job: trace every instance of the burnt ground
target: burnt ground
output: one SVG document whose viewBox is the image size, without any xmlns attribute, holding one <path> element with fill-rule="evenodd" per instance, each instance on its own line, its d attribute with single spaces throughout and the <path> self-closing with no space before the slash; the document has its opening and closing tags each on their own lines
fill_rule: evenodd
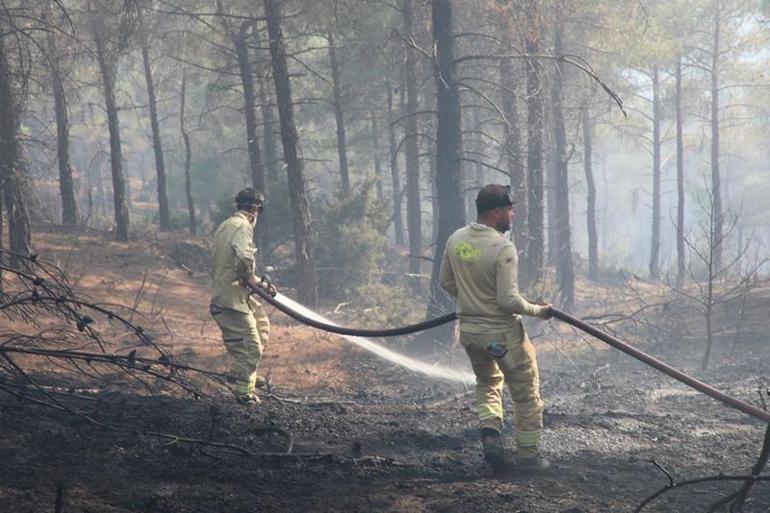
<svg viewBox="0 0 770 513">
<path fill-rule="evenodd" d="M 544 448 L 555 466 L 539 478 L 520 476 L 494 477 L 482 460 L 470 391 L 462 384 L 424 378 L 366 354 L 339 339 L 295 326 L 273 311 L 275 328 L 261 368 L 271 382 L 260 407 L 249 411 L 236 405 L 223 387 L 203 384 L 210 395 L 198 401 L 164 386 L 153 395 L 118 381 L 108 389 L 90 389 L 80 380 L 44 367 L 34 377 L 48 387 L 79 393 L 84 409 L 112 426 L 103 429 L 66 414 L 0 395 L 0 512 L 54 511 L 58 489 L 63 512 L 289 512 L 312 511 L 377 512 L 629 512 L 668 481 L 664 473 L 649 461 L 654 459 L 678 481 L 714 474 L 748 474 L 760 451 L 765 426 L 612 351 L 589 347 L 566 332 L 558 346 L 544 335 L 534 340 L 540 352 L 543 397 L 548 404 Z M 42 256 L 60 261 L 84 293 L 129 305 L 137 303 L 144 323 L 184 361 L 215 370 L 224 370 L 227 360 L 213 324 L 206 321 L 206 277 L 180 269 L 164 256 L 163 243 L 123 246 L 84 236 L 76 240 L 47 233 L 36 242 Z M 770 375 L 770 358 L 762 328 L 745 334 L 735 350 L 718 351 L 709 370 L 701 373 L 688 361 L 702 352 L 700 344 L 680 341 L 652 346 L 658 356 L 743 399 L 756 402 L 761 381 Z M 643 510 L 673 512 L 704 511 L 721 496 L 738 488 L 735 482 L 699 484 L 669 493 Z M 743 511 L 770 512 L 770 482 L 756 484 Z M 767 303 L 756 301 L 757 317 L 762 321 Z M 508 420 L 505 431 L 510 444 L 513 432 Z M 290 434 L 292 454 L 285 454 Z"/>
</svg>

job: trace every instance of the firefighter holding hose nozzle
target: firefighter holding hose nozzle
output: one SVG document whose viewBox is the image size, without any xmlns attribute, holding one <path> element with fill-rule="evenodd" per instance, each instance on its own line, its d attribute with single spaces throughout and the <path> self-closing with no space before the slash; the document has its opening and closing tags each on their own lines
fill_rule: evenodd
<svg viewBox="0 0 770 513">
<path fill-rule="evenodd" d="M 477 220 L 454 232 L 447 241 L 440 270 L 440 285 L 456 299 L 456 311 L 460 329 L 460 341 L 470 359 L 476 378 L 476 404 L 485 459 L 497 473 L 513 470 L 532 472 L 545 470 L 551 465 L 539 452 L 543 423 L 543 404 L 539 390 L 539 375 L 534 347 L 528 338 L 520 316 L 525 315 L 547 319 L 552 316 L 553 305 L 538 305 L 529 302 L 519 294 L 517 283 L 517 252 L 514 244 L 502 235 L 511 228 L 514 221 L 510 186 L 488 184 L 480 190 L 476 199 Z M 514 406 L 515 438 L 517 453 L 514 461 L 506 452 L 501 438 L 503 414 L 502 393 L 504 382 L 509 387 Z"/>
<path fill-rule="evenodd" d="M 264 385 L 264 379 L 256 375 L 264 346 L 269 342 L 270 322 L 261 304 L 251 297 L 251 291 L 258 287 L 265 289 L 270 295 L 275 295 L 275 289 L 266 279 L 258 280 L 255 275 L 255 254 L 257 250 L 253 242 L 253 233 L 258 215 L 263 211 L 264 197 L 252 188 L 240 190 L 235 199 L 237 211 L 221 224 L 215 232 L 212 251 L 214 275 L 210 304 L 210 312 L 221 331 L 225 347 L 232 358 L 229 379 L 234 385 L 238 403 L 245 405 L 257 405 L 261 402 L 256 392 L 256 385 Z"/>
</svg>

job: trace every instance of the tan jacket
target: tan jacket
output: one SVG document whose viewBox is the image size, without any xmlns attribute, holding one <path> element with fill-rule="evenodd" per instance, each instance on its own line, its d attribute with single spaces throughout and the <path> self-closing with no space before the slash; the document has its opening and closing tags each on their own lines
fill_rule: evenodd
<svg viewBox="0 0 770 513">
<path fill-rule="evenodd" d="M 257 250 L 253 243 L 253 228 L 244 212 L 238 211 L 220 225 L 215 232 L 212 251 L 213 263 L 213 284 L 211 296 L 211 303 L 221 307 L 247 313 L 251 312 L 255 303 L 250 297 L 248 289 L 242 282 L 254 274 L 255 270 L 255 254 Z"/>
<path fill-rule="evenodd" d="M 519 294 L 517 283 L 517 254 L 515 246 L 494 229 L 485 225 L 473 222 L 453 233 L 447 242 L 439 274 L 440 286 L 456 298 L 456 311 L 460 324 L 460 330 L 469 333 L 502 333 L 513 329 L 519 320 L 519 315 L 538 316 L 544 307 L 530 303 Z"/>
</svg>

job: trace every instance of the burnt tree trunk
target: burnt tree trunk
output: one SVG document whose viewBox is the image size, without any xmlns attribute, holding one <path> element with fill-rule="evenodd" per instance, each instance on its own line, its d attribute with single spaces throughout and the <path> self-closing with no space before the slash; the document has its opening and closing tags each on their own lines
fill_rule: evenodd
<svg viewBox="0 0 770 513">
<path fill-rule="evenodd" d="M 719 92 L 720 88 L 719 81 L 719 62 L 721 50 L 721 6 L 717 3 L 714 14 L 713 45 L 711 72 L 711 82 L 710 86 L 711 92 L 711 138 L 712 212 L 714 236 L 714 266 L 717 271 L 722 267 L 722 247 L 723 222 L 721 192 L 720 159 L 720 147 Z"/>
<path fill-rule="evenodd" d="M 504 156 L 510 176 L 510 181 L 515 201 L 514 208 L 513 240 L 520 256 L 527 245 L 527 179 L 522 156 L 522 144 L 516 95 L 513 88 L 516 81 L 513 71 L 513 61 L 509 59 L 501 59 L 499 65 L 501 88 L 502 109 L 507 121 L 503 124 L 504 138 Z M 520 265 L 519 272 L 523 269 Z"/>
<path fill-rule="evenodd" d="M 574 303 L 575 279 L 571 243 L 570 209 L 569 200 L 569 180 L 566 130 L 564 114 L 563 69 L 561 64 L 557 62 L 555 75 L 553 79 L 552 95 L 555 154 L 555 189 L 550 192 L 555 199 L 555 220 L 557 276 L 563 307 L 570 310 Z M 564 54 L 563 42 L 563 22 L 560 18 L 555 27 L 555 42 L 554 49 L 557 56 Z"/>
<path fill-rule="evenodd" d="M 528 231 L 527 244 L 523 251 L 525 256 L 522 267 L 527 270 L 521 274 L 524 278 L 522 285 L 526 289 L 541 278 L 543 274 L 544 258 L 544 198 L 543 165 L 544 111 L 545 103 L 539 64 L 536 58 L 531 57 L 526 60 L 527 94 L 527 170 L 528 177 L 527 226 Z M 527 55 L 536 55 L 539 50 L 539 27 L 533 27 L 524 43 Z"/>
<path fill-rule="evenodd" d="M 20 172 L 20 149 L 18 139 L 19 122 L 17 101 L 15 96 L 5 44 L 4 36 L 0 35 L 0 192 L 3 196 L 3 203 L 6 209 L 9 238 L 9 249 L 12 253 L 23 256 L 27 256 L 31 253 L 30 244 L 30 226 L 22 188 L 22 178 Z"/>
<path fill-rule="evenodd" d="M 97 26 L 95 21 L 93 30 L 97 53 L 97 58 L 101 76 L 107 116 L 110 144 L 110 160 L 113 190 L 114 216 L 116 227 L 116 240 L 121 241 L 128 241 L 129 213 L 126 194 L 126 182 L 123 171 L 122 152 L 120 134 L 118 109 L 115 98 L 115 78 L 116 56 L 107 54 L 106 43 L 104 39 L 103 28 Z"/>
<path fill-rule="evenodd" d="M 453 232 L 465 223 L 462 206 L 462 194 L 460 184 L 460 171 L 461 125 L 460 104 L 453 45 L 454 39 L 452 5 L 451 0 L 431 0 L 433 41 L 436 55 L 435 80 L 437 91 L 436 184 L 438 207 L 438 230 L 435 248 L 431 290 L 436 290 L 440 265 L 446 241 Z"/>
<path fill-rule="evenodd" d="M 660 234 L 661 202 L 661 121 L 660 88 L 659 71 L 657 67 L 653 67 L 651 75 L 652 79 L 652 90 L 653 96 L 652 101 L 653 117 L 652 115 L 653 131 L 653 181 L 652 204 L 652 224 L 651 243 L 649 267 L 650 277 L 657 277 L 659 272 Z"/>
<path fill-rule="evenodd" d="M 405 67 L 406 103 L 406 119 L 405 142 L 406 192 L 407 202 L 407 224 L 409 247 L 409 272 L 413 274 L 421 274 L 422 238 L 421 206 L 420 187 L 420 170 L 417 119 L 418 99 L 415 50 L 408 44 L 405 50 L 406 54 Z M 413 7 L 412 0 L 404 0 L 402 8 L 405 36 L 413 39 Z"/>
<path fill-rule="evenodd" d="M 157 107 L 157 98 L 152 73 L 149 49 L 148 35 L 145 33 L 142 38 L 141 51 L 147 88 L 148 101 L 152 134 L 153 147 L 155 159 L 157 180 L 157 196 L 159 208 L 159 226 L 161 231 L 167 231 L 171 230 L 171 222 L 167 186 L 167 180 L 162 142 L 161 138 Z"/>
<path fill-rule="evenodd" d="M 350 191 L 350 179 L 347 152 L 347 146 L 342 94 L 340 80 L 339 67 L 333 35 L 330 33 L 326 36 L 329 44 L 329 56 L 332 76 L 333 100 L 336 126 L 337 148 L 342 193 L 347 195 Z"/>
<path fill-rule="evenodd" d="M 297 263 L 297 281 L 302 301 L 312 306 L 316 304 L 318 299 L 318 286 L 310 224 L 310 218 L 304 174 L 297 148 L 298 138 L 294 118 L 290 81 L 281 23 L 281 2 L 277 0 L 263 0 L 270 41 L 270 51 L 284 153 L 284 158 L 287 168 L 289 187 L 289 193 L 292 209 L 295 239 L 295 256 Z"/>
<path fill-rule="evenodd" d="M 77 206 L 75 198 L 73 177 L 71 168 L 69 138 L 70 130 L 65 93 L 62 76 L 60 72 L 54 32 L 48 30 L 47 37 L 47 43 L 49 55 L 49 64 L 50 68 L 57 130 L 57 156 L 59 175 L 59 186 L 62 204 L 62 221 L 63 225 L 71 228 L 77 226 Z"/>
<path fill-rule="evenodd" d="M 677 257 L 677 281 L 680 285 L 684 279 L 685 273 L 685 262 L 686 258 L 685 249 L 684 226 L 685 203 L 684 180 L 684 160 L 683 137 L 682 89 L 682 59 L 680 54 L 677 61 L 675 76 L 675 100 L 676 146 L 677 192 L 677 220 L 676 225 Z"/>
<path fill-rule="evenodd" d="M 586 106 L 581 113 L 581 120 L 583 139 L 584 172 L 586 180 L 587 190 L 587 223 L 588 245 L 589 267 L 589 278 L 594 281 L 598 276 L 599 261 L 598 254 L 598 240 L 596 220 L 596 189 L 593 168 L 593 126 L 589 109 Z"/>
<path fill-rule="evenodd" d="M 192 192 L 191 165 L 191 146 L 190 137 L 185 127 L 186 82 L 187 78 L 186 73 L 184 73 L 182 79 L 180 97 L 180 131 L 184 144 L 185 151 L 184 164 L 185 188 L 188 210 L 188 225 L 190 233 L 195 235 L 197 231 L 197 227 L 195 209 L 194 198 Z"/>
<path fill-rule="evenodd" d="M 251 25 L 251 21 L 244 21 L 241 25 L 238 32 L 231 35 L 231 39 L 235 48 L 243 94 L 247 149 L 249 158 L 249 177 L 253 188 L 264 194 L 266 190 L 265 174 L 257 128 L 256 105 L 256 92 L 254 83 L 253 70 L 249 55 L 247 40 L 248 30 Z M 258 220 L 254 230 L 254 236 L 260 248 L 269 248 L 269 241 L 267 228 L 268 214 L 266 210 L 262 215 L 258 216 Z"/>
<path fill-rule="evenodd" d="M 394 232 L 394 240 L 397 245 L 404 246 L 405 242 L 403 221 L 401 205 L 402 195 L 396 136 L 395 120 L 396 116 L 394 111 L 393 102 L 393 89 L 389 81 L 386 84 L 387 93 L 388 123 L 388 130 L 389 148 L 392 190 Z"/>
</svg>

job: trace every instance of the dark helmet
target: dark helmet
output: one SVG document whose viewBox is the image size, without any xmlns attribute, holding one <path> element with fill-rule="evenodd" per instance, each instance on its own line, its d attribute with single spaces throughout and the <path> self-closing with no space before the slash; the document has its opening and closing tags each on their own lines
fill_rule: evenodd
<svg viewBox="0 0 770 513">
<path fill-rule="evenodd" d="M 253 188 L 249 187 L 242 190 L 236 195 L 235 199 L 238 209 L 247 209 L 256 206 L 259 212 L 262 212 L 264 201 L 264 196 Z"/>
</svg>

